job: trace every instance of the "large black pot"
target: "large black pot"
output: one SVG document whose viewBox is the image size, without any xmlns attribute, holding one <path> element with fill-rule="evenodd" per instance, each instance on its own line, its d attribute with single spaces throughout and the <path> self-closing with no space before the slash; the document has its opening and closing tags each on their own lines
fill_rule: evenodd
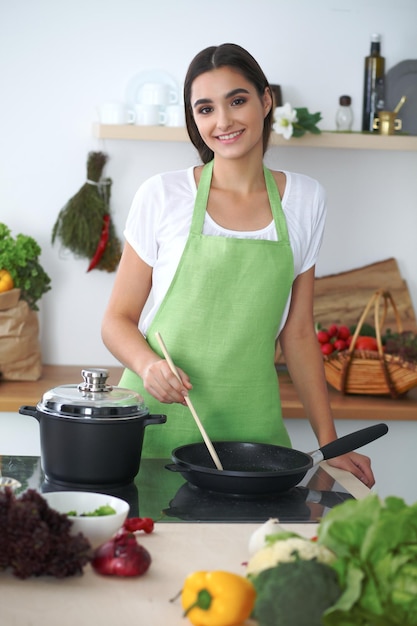
<svg viewBox="0 0 417 626">
<path fill-rule="evenodd" d="M 151 424 L 162 424 L 166 422 L 166 415 L 150 415 L 140 395 L 130 390 L 106 385 L 107 370 L 100 369 L 82 370 L 84 382 L 78 385 L 64 385 L 46 392 L 37 406 L 21 406 L 18 413 L 32 416 L 38 420 L 40 427 L 41 461 L 46 480 L 63 485 L 80 485 L 87 488 L 102 485 L 121 486 L 131 483 L 139 471 L 145 427 Z"/>
<path fill-rule="evenodd" d="M 344 436 L 322 447 L 310 454 L 284 447 L 269 444 L 231 441 L 212 442 L 224 469 L 218 471 L 204 443 L 190 444 L 176 448 L 172 453 L 173 464 L 166 465 L 166 469 L 180 473 L 188 482 L 197 487 L 215 492 L 239 495 L 260 495 L 285 492 L 299 483 L 304 477 L 309 469 L 325 459 L 330 459 L 354 450 L 375 440 L 388 432 L 387 424 L 377 424 Z"/>
</svg>

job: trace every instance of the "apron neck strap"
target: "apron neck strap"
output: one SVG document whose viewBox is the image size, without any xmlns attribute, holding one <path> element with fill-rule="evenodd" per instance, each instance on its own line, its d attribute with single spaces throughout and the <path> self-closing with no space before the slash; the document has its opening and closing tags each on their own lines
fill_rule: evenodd
<svg viewBox="0 0 417 626">
<path fill-rule="evenodd" d="M 270 170 L 264 166 L 264 173 L 267 190 L 272 213 L 279 241 L 289 241 L 289 238 L 285 216 L 282 207 L 280 195 L 274 178 Z"/>
<path fill-rule="evenodd" d="M 197 191 L 191 227 L 190 232 L 197 235 L 202 233 L 210 189 L 213 170 L 214 160 L 212 160 L 203 167 Z M 275 180 L 270 170 L 264 166 L 263 168 L 266 186 L 269 200 L 274 221 L 278 236 L 278 241 L 289 240 L 286 221 L 282 208 L 281 201 Z"/>
<path fill-rule="evenodd" d="M 209 195 L 212 176 L 214 161 L 214 159 L 206 164 L 203 168 L 197 190 L 190 232 L 199 236 L 203 231 L 204 219 Z"/>
</svg>

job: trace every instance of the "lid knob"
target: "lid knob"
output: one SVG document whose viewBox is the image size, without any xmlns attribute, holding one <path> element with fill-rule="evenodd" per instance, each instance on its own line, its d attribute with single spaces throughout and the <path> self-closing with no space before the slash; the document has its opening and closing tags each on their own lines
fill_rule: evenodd
<svg viewBox="0 0 417 626">
<path fill-rule="evenodd" d="M 100 368 L 95 368 L 93 369 L 83 369 L 81 372 L 84 382 L 79 384 L 78 388 L 81 392 L 86 393 L 107 392 L 111 391 L 113 387 L 109 385 L 105 385 L 108 377 L 108 370 Z"/>
</svg>

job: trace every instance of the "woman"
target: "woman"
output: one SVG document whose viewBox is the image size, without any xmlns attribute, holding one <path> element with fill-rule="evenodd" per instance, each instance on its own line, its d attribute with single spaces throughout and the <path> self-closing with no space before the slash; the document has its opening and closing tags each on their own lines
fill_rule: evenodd
<svg viewBox="0 0 417 626">
<path fill-rule="evenodd" d="M 275 344 L 278 338 L 292 379 L 321 446 L 337 438 L 329 404 L 321 354 L 314 330 L 313 315 L 314 270 L 324 228 L 325 196 L 320 184 L 305 176 L 282 171 L 270 172 L 263 165 L 273 119 L 271 91 L 264 73 L 250 53 L 232 43 L 203 49 L 190 64 L 184 84 L 184 98 L 187 129 L 204 165 L 152 177 L 140 187 L 133 202 L 125 230 L 126 242 L 110 301 L 102 324 L 102 336 L 107 347 L 127 368 L 119 384 L 140 391 L 152 413 L 168 413 L 167 425 L 147 428 L 143 456 L 167 457 L 176 446 L 202 440 L 183 398 L 189 393 L 210 438 L 267 442 L 291 446 L 282 418 L 278 384 L 274 363 Z M 353 452 L 333 460 L 332 465 L 347 469 L 369 486 L 375 484 L 368 457 Z M 158 346 L 154 332 L 159 331 L 180 373 L 181 382 L 173 375 Z M 141 317 L 152 288 L 153 304 L 147 316 Z"/>
</svg>

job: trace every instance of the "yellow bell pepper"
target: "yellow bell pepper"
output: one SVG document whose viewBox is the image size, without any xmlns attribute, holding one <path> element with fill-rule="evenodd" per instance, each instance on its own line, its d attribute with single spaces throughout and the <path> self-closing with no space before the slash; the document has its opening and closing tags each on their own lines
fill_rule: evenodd
<svg viewBox="0 0 417 626">
<path fill-rule="evenodd" d="M 189 575 L 186 579 L 181 594 L 181 598 L 184 614 L 194 626 L 237 626 L 247 619 L 252 612 L 255 602 L 256 591 L 253 585 L 248 579 L 233 573 L 222 571 L 199 571 Z"/>
</svg>

